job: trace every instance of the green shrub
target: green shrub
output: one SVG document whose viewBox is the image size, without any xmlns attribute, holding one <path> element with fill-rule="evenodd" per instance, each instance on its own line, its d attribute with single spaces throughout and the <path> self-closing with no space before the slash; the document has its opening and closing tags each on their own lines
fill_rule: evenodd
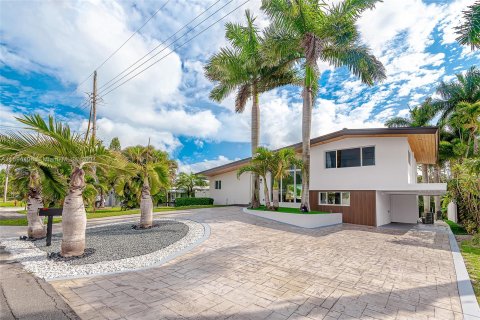
<svg viewBox="0 0 480 320">
<path fill-rule="evenodd" d="M 474 234 L 478 232 L 478 227 L 476 222 L 471 220 L 468 220 L 464 225 L 464 226 L 466 230 L 469 234 Z"/>
<path fill-rule="evenodd" d="M 184 197 L 186 198 L 179 198 L 175 199 L 175 207 L 191 206 L 196 205 L 213 205 L 214 200 L 212 199 L 214 198 L 190 198 Z"/>
</svg>

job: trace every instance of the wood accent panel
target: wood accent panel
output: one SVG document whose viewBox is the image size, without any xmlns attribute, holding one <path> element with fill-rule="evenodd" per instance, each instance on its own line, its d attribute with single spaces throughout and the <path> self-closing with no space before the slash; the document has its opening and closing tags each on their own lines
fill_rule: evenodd
<svg viewBox="0 0 480 320">
<path fill-rule="evenodd" d="M 371 226 L 376 226 L 376 192 L 368 190 L 310 190 L 310 202 L 311 210 L 329 212 L 341 212 L 343 215 L 343 222 L 348 223 Z M 350 206 L 319 205 L 319 192 L 327 192 L 330 191 L 337 191 L 350 192 Z"/>
</svg>

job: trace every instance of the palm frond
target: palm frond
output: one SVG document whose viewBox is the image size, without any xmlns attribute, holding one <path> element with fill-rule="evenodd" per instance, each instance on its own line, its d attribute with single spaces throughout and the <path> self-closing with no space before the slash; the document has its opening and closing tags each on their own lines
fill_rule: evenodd
<svg viewBox="0 0 480 320">
<path fill-rule="evenodd" d="M 469 6 L 467 10 L 463 12 L 464 23 L 462 25 L 455 27 L 458 36 L 456 40 L 462 45 L 470 45 L 471 50 L 480 49 L 480 1 L 476 1 L 473 5 Z"/>
</svg>

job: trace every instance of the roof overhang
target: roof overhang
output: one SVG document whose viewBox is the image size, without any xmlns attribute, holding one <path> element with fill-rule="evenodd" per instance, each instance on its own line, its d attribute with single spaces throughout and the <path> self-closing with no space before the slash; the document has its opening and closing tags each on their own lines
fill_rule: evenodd
<svg viewBox="0 0 480 320">
<path fill-rule="evenodd" d="M 386 194 L 409 195 L 424 195 L 437 196 L 444 195 L 447 190 L 447 183 L 416 183 L 415 184 L 411 184 L 400 186 L 393 188 L 386 188 L 383 190 L 377 190 Z"/>
<path fill-rule="evenodd" d="M 349 138 L 393 137 L 404 137 L 408 139 L 408 142 L 418 164 L 435 164 L 438 157 L 439 136 L 437 127 L 403 127 L 399 128 L 380 128 L 358 129 L 345 129 L 311 139 L 311 147 Z M 207 176 L 212 176 L 236 170 L 250 162 L 251 157 L 233 162 L 217 167 L 203 171 L 198 173 Z M 284 148 L 294 148 L 297 152 L 301 152 L 302 147 L 302 143 L 297 143 Z"/>
</svg>

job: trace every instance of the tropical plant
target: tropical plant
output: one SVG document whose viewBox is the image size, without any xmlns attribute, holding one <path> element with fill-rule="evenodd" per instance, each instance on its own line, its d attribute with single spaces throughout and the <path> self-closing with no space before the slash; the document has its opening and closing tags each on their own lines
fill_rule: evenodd
<svg viewBox="0 0 480 320">
<path fill-rule="evenodd" d="M 285 178 L 290 174 L 289 170 L 293 165 L 299 168 L 303 167 L 302 166 L 301 160 L 296 157 L 296 151 L 292 148 L 285 148 L 274 152 L 270 166 L 270 170 L 273 181 L 273 201 L 272 199 L 273 204 L 272 208 L 277 211 L 279 207 L 279 191 L 280 181 Z"/>
<path fill-rule="evenodd" d="M 93 167 L 112 167 L 121 169 L 125 166 L 125 162 L 122 158 L 116 157 L 98 142 L 90 139 L 85 143 L 80 134 L 73 133 L 68 126 L 50 116 L 46 123 L 39 114 L 30 116 L 26 115 L 22 118 L 16 119 L 36 133 L 24 133 L 13 136 L 22 155 L 39 158 L 51 158 L 56 161 L 67 165 L 70 169 L 69 185 L 67 195 L 64 201 L 62 216 L 62 228 L 63 234 L 61 248 L 61 255 L 65 257 L 78 256 L 84 254 L 85 244 L 86 214 L 82 194 L 85 184 L 85 170 L 92 171 Z"/>
<path fill-rule="evenodd" d="M 467 10 L 463 12 L 464 18 L 463 24 L 455 28 L 458 35 L 456 40 L 462 45 L 470 45 L 472 50 L 479 49 L 480 47 L 480 1 L 476 1 L 473 5 L 469 6 Z"/>
<path fill-rule="evenodd" d="M 244 111 L 248 100 L 252 99 L 251 122 L 251 151 L 253 156 L 259 145 L 260 133 L 260 117 L 259 98 L 260 94 L 278 87 L 296 82 L 295 74 L 291 69 L 291 61 L 278 59 L 275 64 L 267 64 L 261 50 L 263 40 L 258 28 L 255 24 L 255 17 L 246 9 L 246 25 L 231 23 L 226 23 L 226 37 L 229 42 L 230 46 L 221 48 L 219 52 L 211 58 L 205 68 L 205 74 L 208 79 L 214 82 L 215 86 L 210 93 L 210 98 L 216 101 L 222 101 L 235 90 L 235 111 L 239 113 Z M 259 183 L 258 178 L 254 172 L 253 177 L 251 206 L 255 208 L 259 206 Z"/>
<path fill-rule="evenodd" d="M 262 8 L 271 19 L 272 23 L 265 32 L 265 54 L 272 63 L 276 63 L 282 60 L 292 60 L 301 63 L 303 74 L 302 84 L 303 88 L 302 135 L 302 160 L 303 164 L 302 177 L 302 195 L 301 208 L 310 211 L 309 196 L 310 150 L 311 120 L 313 102 L 318 92 L 320 74 L 317 63 L 320 59 L 337 67 L 345 66 L 364 83 L 372 86 L 374 82 L 385 78 L 385 70 L 381 62 L 373 56 L 367 46 L 360 43 L 360 36 L 356 26 L 356 21 L 365 10 L 374 8 L 377 0 L 345 0 L 332 5 L 316 0 L 262 0 Z"/>
<path fill-rule="evenodd" d="M 192 197 L 195 195 L 194 192 L 196 188 L 200 187 L 204 187 L 208 185 L 207 178 L 204 176 L 192 173 L 187 173 L 183 172 L 178 175 L 178 176 L 176 180 L 176 187 L 185 191 L 187 195 L 187 197 Z"/>
<path fill-rule="evenodd" d="M 263 183 L 265 200 L 265 204 L 266 208 L 271 209 L 269 193 L 267 180 L 267 176 L 270 170 L 273 157 L 273 152 L 268 149 L 264 147 L 258 147 L 251 161 L 248 165 L 241 167 L 237 172 L 237 178 L 240 178 L 241 175 L 246 172 L 257 175 L 263 179 Z"/>
<path fill-rule="evenodd" d="M 140 212 L 141 214 L 139 228 L 151 228 L 153 221 L 153 202 L 151 194 L 156 194 L 162 188 L 167 188 L 170 182 L 169 177 L 169 164 L 168 153 L 157 150 L 152 146 L 148 145 L 147 147 L 141 146 L 127 147 L 123 152 L 124 156 L 131 162 L 131 168 L 134 176 L 126 175 L 117 181 L 117 185 L 124 189 L 128 181 L 135 181 L 141 185 L 140 202 Z M 122 189 L 117 189 L 121 195 Z"/>
<path fill-rule="evenodd" d="M 471 142 L 473 141 L 473 154 L 477 155 L 479 150 L 478 141 L 478 134 L 480 130 L 480 99 L 478 102 L 472 103 L 462 101 L 458 103 L 456 109 L 453 113 L 450 118 L 450 124 L 460 129 L 464 129 L 468 134 L 468 141 L 466 145 L 466 152 L 465 157 L 468 157 L 470 149 Z"/>
<path fill-rule="evenodd" d="M 432 104 L 436 113 L 440 115 L 440 121 L 442 122 L 448 121 L 448 117 L 455 111 L 460 102 L 474 104 L 480 101 L 480 71 L 476 66 L 472 66 L 463 75 L 462 73 L 456 74 L 456 79 L 447 82 L 441 81 L 437 88 L 436 92 L 439 97 L 432 100 Z"/>
</svg>

